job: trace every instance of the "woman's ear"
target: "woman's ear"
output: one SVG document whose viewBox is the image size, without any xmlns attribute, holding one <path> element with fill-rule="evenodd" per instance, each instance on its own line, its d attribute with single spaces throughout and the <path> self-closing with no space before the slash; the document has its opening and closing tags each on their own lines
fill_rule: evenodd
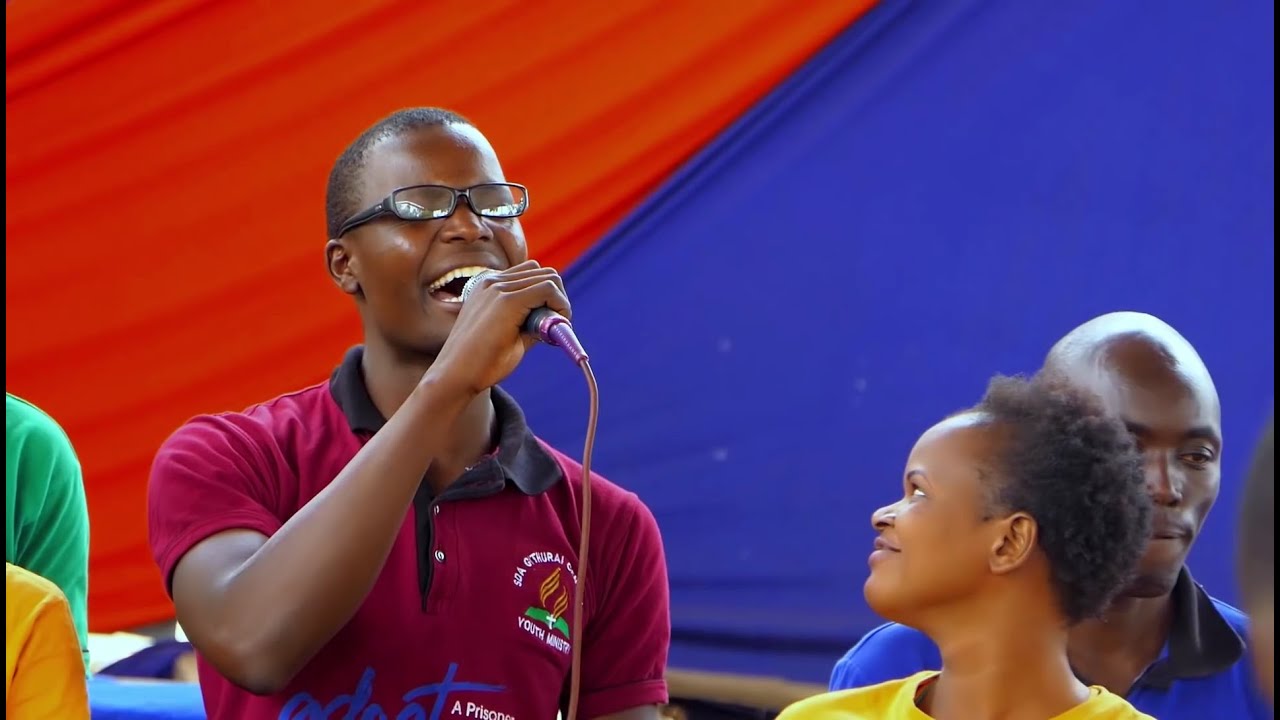
<svg viewBox="0 0 1280 720">
<path fill-rule="evenodd" d="M 1031 556 L 1038 540 L 1038 526 L 1031 516 L 1021 511 L 997 521 L 997 537 L 992 545 L 989 557 L 989 566 L 993 574 L 1005 574 L 1013 571 L 1024 565 Z"/>
</svg>

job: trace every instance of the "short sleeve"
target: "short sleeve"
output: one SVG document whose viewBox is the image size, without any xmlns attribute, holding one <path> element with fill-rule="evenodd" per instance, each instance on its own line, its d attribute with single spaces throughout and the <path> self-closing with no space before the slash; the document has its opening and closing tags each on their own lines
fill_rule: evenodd
<svg viewBox="0 0 1280 720">
<path fill-rule="evenodd" d="M 87 687 L 80 647 L 67 603 L 61 595 L 50 595 L 36 609 L 30 630 L 18 655 L 6 700 L 8 718 L 89 718 Z"/>
<path fill-rule="evenodd" d="M 66 596 L 85 663 L 87 667 L 87 601 L 89 542 L 89 520 L 81 466 L 68 437 L 56 422 L 37 408 L 13 396 L 7 396 L 7 479 L 16 498 L 8 532 L 13 544 L 6 548 L 6 559 L 53 582 Z"/>
<path fill-rule="evenodd" d="M 148 489 L 148 520 L 149 540 L 154 559 L 161 571 L 166 590 L 171 592 L 172 573 L 180 559 L 194 546 L 208 537 L 228 530 L 248 529 L 270 536 L 280 528 L 282 521 L 274 511 L 278 494 L 274 482 L 273 441 L 268 431 L 243 415 L 200 416 L 177 430 L 160 448 L 153 464 Z"/>
<path fill-rule="evenodd" d="M 834 666 L 828 689 L 834 691 L 865 687 L 912 676 L 924 670 L 941 670 L 941 658 L 936 646 L 927 636 L 915 629 L 893 623 L 889 623 L 871 630 L 849 651 Z"/>
<path fill-rule="evenodd" d="M 663 548 L 658 526 L 650 511 L 633 495 L 627 494 L 628 502 L 619 513 L 615 542 L 603 543 L 599 553 L 592 553 L 593 562 L 610 562 L 597 570 L 603 582 L 597 591 L 599 600 L 586 627 L 582 664 L 581 714 L 588 720 L 631 708 L 666 703 L 668 698 L 665 674 L 671 631 L 668 577 Z M 588 584 L 592 582 L 588 567 Z"/>
</svg>

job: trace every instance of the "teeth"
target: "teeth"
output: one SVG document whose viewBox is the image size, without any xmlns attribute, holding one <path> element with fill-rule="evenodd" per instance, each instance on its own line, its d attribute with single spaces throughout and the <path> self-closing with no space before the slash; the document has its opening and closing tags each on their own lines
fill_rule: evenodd
<svg viewBox="0 0 1280 720">
<path fill-rule="evenodd" d="M 428 287 L 428 291 L 433 292 L 440 289 L 453 280 L 464 277 L 470 278 L 490 269 L 485 267 L 475 266 L 468 266 L 459 268 L 449 271 L 433 282 Z"/>
</svg>

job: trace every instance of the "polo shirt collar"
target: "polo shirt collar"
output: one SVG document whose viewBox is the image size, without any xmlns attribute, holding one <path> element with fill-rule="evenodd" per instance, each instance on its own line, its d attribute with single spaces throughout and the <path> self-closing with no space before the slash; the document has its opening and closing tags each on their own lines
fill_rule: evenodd
<svg viewBox="0 0 1280 720">
<path fill-rule="evenodd" d="M 498 426 L 498 449 L 495 459 L 505 479 L 528 496 L 544 493 L 564 477 L 558 462 L 548 453 L 529 428 L 522 410 L 511 396 L 496 385 L 490 391 Z M 362 367 L 363 347 L 358 345 L 348 350 L 341 364 L 334 370 L 329 383 L 330 394 L 342 411 L 352 431 L 372 435 L 382 428 L 386 421 L 374 404 L 364 379 Z"/>
<path fill-rule="evenodd" d="M 1146 672 L 1138 684 L 1167 689 L 1173 681 L 1207 677 L 1226 671 L 1242 659 L 1245 649 L 1244 642 L 1220 612 L 1210 597 L 1199 584 L 1195 582 L 1185 565 L 1180 572 L 1172 591 L 1173 614 L 1166 654 Z"/>
</svg>

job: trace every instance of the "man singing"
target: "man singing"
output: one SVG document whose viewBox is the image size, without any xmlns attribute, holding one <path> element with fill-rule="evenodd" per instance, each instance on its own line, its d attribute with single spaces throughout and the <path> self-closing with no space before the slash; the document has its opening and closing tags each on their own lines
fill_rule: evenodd
<svg viewBox="0 0 1280 720">
<path fill-rule="evenodd" d="M 582 645 L 580 718 L 656 719 L 667 694 L 664 676 L 670 630 L 666 568 L 657 523 L 635 495 L 593 476 L 593 528 L 582 637 L 572 637 L 582 483 L 581 466 L 534 436 L 515 400 L 498 388 L 532 344 L 519 330 L 529 312 L 544 305 L 567 317 L 571 309 L 558 273 L 530 261 L 519 219 L 530 203 L 525 187 L 507 182 L 492 146 L 468 120 L 446 110 L 424 108 L 398 111 L 366 130 L 338 157 L 327 187 L 327 266 L 334 284 L 356 301 L 365 341 L 349 351 L 327 382 L 271 399 L 239 413 L 197 417 L 178 429 L 157 453 L 149 490 L 150 543 L 182 624 L 198 653 L 202 692 L 210 718 L 481 718 L 489 720 L 546 720 L 565 708 L 572 646 Z M 499 272 L 462 303 L 460 293 L 467 280 L 488 268 Z"/>
</svg>

